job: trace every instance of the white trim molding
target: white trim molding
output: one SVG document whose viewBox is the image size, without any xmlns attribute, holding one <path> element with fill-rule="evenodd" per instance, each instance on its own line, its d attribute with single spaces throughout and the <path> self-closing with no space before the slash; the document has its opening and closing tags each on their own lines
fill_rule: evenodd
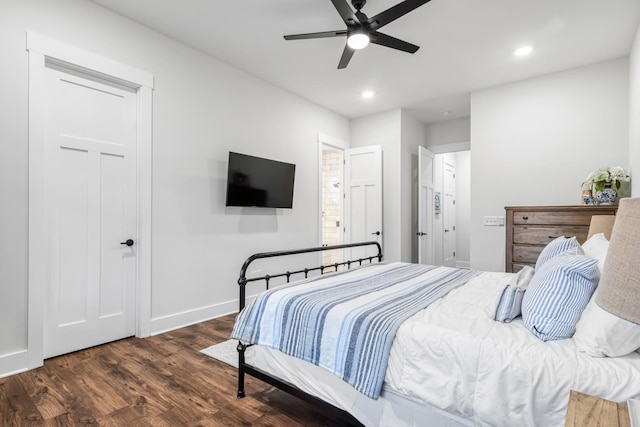
<svg viewBox="0 0 640 427">
<path fill-rule="evenodd" d="M 28 362 L 28 351 L 26 350 L 16 352 L 0 356 L 0 378 L 1 378 L 16 374 L 27 370 Z"/>
<path fill-rule="evenodd" d="M 27 49 L 30 53 L 35 52 L 42 54 L 49 59 L 71 65 L 70 69 L 77 67 L 83 71 L 133 88 L 146 87 L 154 89 L 154 78 L 153 74 L 146 72 L 112 60 L 88 51 L 83 50 L 61 42 L 33 32 L 27 32 Z"/>
<path fill-rule="evenodd" d="M 16 372 L 37 367 L 43 364 L 44 315 L 47 266 L 46 210 L 44 194 L 44 152 L 44 85 L 45 69 L 48 63 L 57 64 L 74 71 L 80 71 L 134 89 L 137 94 L 138 116 L 138 207 L 137 266 L 136 337 L 150 336 L 151 330 L 151 247 L 152 165 L 152 96 L 155 78 L 152 74 L 32 32 L 27 32 L 27 48 L 29 61 L 29 221 L 28 260 L 28 336 L 27 349 L 14 355 L 1 356 L 0 361 L 0 376 L 8 372 Z"/>
<path fill-rule="evenodd" d="M 238 311 L 239 300 L 234 300 L 212 305 L 153 319 L 151 322 L 151 335 L 155 335 L 198 323 L 215 318 L 234 313 Z M 248 302 L 256 297 L 251 298 L 246 298 Z"/>
</svg>

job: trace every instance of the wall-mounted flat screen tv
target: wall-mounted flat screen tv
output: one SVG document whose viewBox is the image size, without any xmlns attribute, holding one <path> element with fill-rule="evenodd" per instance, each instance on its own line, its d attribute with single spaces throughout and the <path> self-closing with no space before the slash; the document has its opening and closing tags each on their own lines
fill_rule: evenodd
<svg viewBox="0 0 640 427">
<path fill-rule="evenodd" d="M 226 201 L 226 206 L 245 207 L 292 208 L 295 171 L 295 165 L 278 161 L 232 152 L 229 152 L 229 156 Z"/>
</svg>

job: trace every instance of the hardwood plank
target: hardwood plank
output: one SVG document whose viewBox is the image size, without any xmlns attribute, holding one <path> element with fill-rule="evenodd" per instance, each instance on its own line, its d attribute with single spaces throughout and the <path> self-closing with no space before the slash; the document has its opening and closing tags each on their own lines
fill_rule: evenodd
<svg viewBox="0 0 640 427">
<path fill-rule="evenodd" d="M 29 424 L 33 422 L 42 421 L 42 417 L 38 409 L 29 396 L 19 378 L 12 377 L 0 382 L 0 409 L 1 407 L 3 425 L 16 425 Z"/>
<path fill-rule="evenodd" d="M 237 370 L 203 354 L 199 350 L 229 339 L 236 315 L 233 314 L 145 339 L 130 338 L 47 360 L 43 367 L 0 380 L 0 426 L 6 426 L 119 426 L 165 427 L 186 426 L 267 426 L 284 425 L 288 427 L 305 426 L 347 426 L 318 413 L 311 405 L 251 377 L 246 378 L 247 397 L 240 399 L 236 398 Z"/>
</svg>

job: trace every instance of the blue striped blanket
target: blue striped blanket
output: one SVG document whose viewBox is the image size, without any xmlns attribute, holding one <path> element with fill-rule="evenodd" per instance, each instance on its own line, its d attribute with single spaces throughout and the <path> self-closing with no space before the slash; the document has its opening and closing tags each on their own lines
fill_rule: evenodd
<svg viewBox="0 0 640 427">
<path fill-rule="evenodd" d="M 379 396 L 386 371 L 392 342 L 398 329 L 403 321 L 479 273 L 469 270 L 402 263 L 371 264 L 355 269 L 312 278 L 263 292 L 238 315 L 231 337 L 248 344 L 257 344 L 275 349 L 327 369 L 337 375 L 367 396 L 375 399 Z"/>
</svg>

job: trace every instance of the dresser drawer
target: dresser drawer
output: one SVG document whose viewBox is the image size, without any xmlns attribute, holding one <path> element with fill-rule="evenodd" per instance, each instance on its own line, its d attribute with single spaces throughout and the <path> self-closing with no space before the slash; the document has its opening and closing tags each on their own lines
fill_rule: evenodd
<svg viewBox="0 0 640 427">
<path fill-rule="evenodd" d="M 590 214 L 586 212 L 577 212 L 569 211 L 561 212 L 555 211 L 551 212 L 537 211 L 522 211 L 513 213 L 513 225 L 520 225 L 532 224 L 539 225 L 548 225 L 589 226 L 591 218 Z"/>
<path fill-rule="evenodd" d="M 513 262 L 523 264 L 535 264 L 539 255 L 545 246 L 513 246 Z"/>
<path fill-rule="evenodd" d="M 513 244 L 545 245 L 556 238 L 561 236 L 570 237 L 576 236 L 580 242 L 584 242 L 588 233 L 588 228 L 584 227 L 533 227 L 515 226 L 513 229 Z"/>
<path fill-rule="evenodd" d="M 520 263 L 512 263 L 511 266 L 511 272 L 516 273 L 526 266 L 529 266 L 533 268 L 535 267 L 535 263 L 528 263 L 524 264 Z"/>
</svg>

